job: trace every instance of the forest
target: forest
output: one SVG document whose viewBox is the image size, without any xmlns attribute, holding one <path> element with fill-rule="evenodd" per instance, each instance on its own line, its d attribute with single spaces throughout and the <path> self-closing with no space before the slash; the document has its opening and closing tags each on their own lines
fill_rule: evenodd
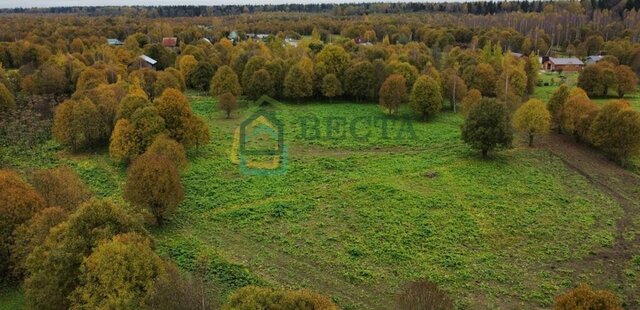
<svg viewBox="0 0 640 310">
<path fill-rule="evenodd" d="M 0 309 L 488 309 L 492 308 L 633 309 L 640 307 L 640 166 L 640 1 L 553 1 L 249 5 L 207 6 L 139 6 L 20 8 L 0 10 L 0 302 Z M 277 149 L 286 157 L 255 166 L 268 172 L 248 175 L 246 160 L 259 162 L 274 151 L 245 158 L 245 124 L 261 115 L 276 119 L 282 134 Z M 283 169 L 269 174 L 270 164 Z"/>
</svg>

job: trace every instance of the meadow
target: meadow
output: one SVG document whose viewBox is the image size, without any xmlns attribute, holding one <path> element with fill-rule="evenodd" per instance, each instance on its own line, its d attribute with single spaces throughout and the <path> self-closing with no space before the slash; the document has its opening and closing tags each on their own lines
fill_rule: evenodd
<svg viewBox="0 0 640 310">
<path fill-rule="evenodd" d="M 493 154 L 491 159 L 484 160 L 460 139 L 461 115 L 444 112 L 426 122 L 410 119 L 411 134 L 397 134 L 407 123 L 406 118 L 385 116 L 375 104 L 340 102 L 318 102 L 277 104 L 267 107 L 283 123 L 289 163 L 285 175 L 247 176 L 230 159 L 234 132 L 243 120 L 261 108 L 248 102 L 230 119 L 225 119 L 212 98 L 198 93 L 188 93 L 194 111 L 207 119 L 211 133 L 211 144 L 189 151 L 190 165 L 182 175 L 187 197 L 165 227 L 152 229 L 158 253 L 174 261 L 186 271 L 196 271 L 198 258 L 205 256 L 211 261 L 206 276 L 220 301 L 235 289 L 250 284 L 309 288 L 330 296 L 344 309 L 392 309 L 395 294 L 406 281 L 428 278 L 449 292 L 460 308 L 516 308 L 549 307 L 555 296 L 580 282 L 599 282 L 601 287 L 620 292 L 619 282 L 602 272 L 576 273 L 576 263 L 592 254 L 613 246 L 616 238 L 616 222 L 623 214 L 622 207 L 608 194 L 593 186 L 586 176 L 568 167 L 562 159 L 542 148 L 527 148 L 517 138 L 514 148 Z M 127 170 L 109 159 L 107 149 L 91 154 L 69 154 L 53 141 L 32 152 L 4 149 L 0 158 L 1 163 L 24 171 L 63 164 L 73 167 L 98 195 L 123 203 L 121 194 Z M 323 122 L 333 117 L 349 120 L 360 117 L 373 120 L 371 127 L 360 127 L 361 134 L 370 129 L 369 139 L 355 138 L 342 126 L 329 138 L 324 124 L 319 138 L 303 133 L 302 121 L 315 116 Z M 16 308 L 22 301 L 19 292 L 10 290 L 0 294 L 0 308 Z M 640 283 L 640 256 L 626 265 L 630 283 Z M 387 135 L 382 128 L 383 120 L 387 125 Z"/>
</svg>

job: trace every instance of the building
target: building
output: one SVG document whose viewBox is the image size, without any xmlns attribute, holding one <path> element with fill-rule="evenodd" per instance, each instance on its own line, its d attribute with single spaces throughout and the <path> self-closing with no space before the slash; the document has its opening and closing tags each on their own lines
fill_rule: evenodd
<svg viewBox="0 0 640 310">
<path fill-rule="evenodd" d="M 177 45 L 177 38 L 175 37 L 166 37 L 162 39 L 162 45 L 167 48 L 175 48 Z"/>
<path fill-rule="evenodd" d="M 145 55 L 141 55 L 134 61 L 128 67 L 138 69 L 143 68 L 150 68 L 155 69 L 157 62 L 156 60 L 150 57 Z"/>
<path fill-rule="evenodd" d="M 591 55 L 593 56 L 588 56 L 585 60 L 585 65 L 589 65 L 598 63 L 600 61 L 604 58 L 604 56 L 598 55 Z"/>
<path fill-rule="evenodd" d="M 124 44 L 123 42 L 116 38 L 110 38 L 112 39 L 107 39 L 107 41 L 108 45 L 113 46 L 120 46 Z"/>
<path fill-rule="evenodd" d="M 238 42 L 239 38 L 238 33 L 236 31 L 232 31 L 228 36 L 228 38 L 231 42 L 236 43 Z"/>
<path fill-rule="evenodd" d="M 294 46 L 292 47 L 297 47 L 300 41 L 292 38 L 285 38 L 285 45 Z"/>
<path fill-rule="evenodd" d="M 543 66 L 543 70 L 550 71 L 576 72 L 580 72 L 584 67 L 584 63 L 576 57 L 561 58 L 549 57 L 543 57 L 542 66 Z"/>
</svg>

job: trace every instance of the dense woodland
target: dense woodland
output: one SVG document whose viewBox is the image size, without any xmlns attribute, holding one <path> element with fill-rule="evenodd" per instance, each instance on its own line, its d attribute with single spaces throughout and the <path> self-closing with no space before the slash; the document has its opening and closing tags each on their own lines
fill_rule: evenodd
<svg viewBox="0 0 640 310">
<path fill-rule="evenodd" d="M 0 273 L 7 283 L 23 283 L 29 307 L 41 309 L 112 307 L 184 308 L 209 307 L 198 277 L 187 278 L 155 254 L 143 223 L 161 226 L 185 197 L 179 174 L 186 165 L 186 151 L 210 143 L 208 125 L 193 113 L 184 92 L 188 90 L 213 95 L 228 118 L 242 103 L 266 95 L 294 104 L 310 100 L 351 100 L 365 104 L 375 102 L 392 118 L 406 103 L 415 119 L 427 122 L 443 109 L 466 115 L 461 137 L 485 157 L 493 150 L 511 146 L 514 131 L 526 133 L 530 146 L 536 137 L 553 129 L 596 147 L 624 166 L 640 149 L 640 115 L 623 99 L 636 91 L 640 69 L 640 1 L 507 2 L 191 7 L 122 7 L 23 9 L 3 10 L 0 19 L 0 144 L 24 152 L 53 138 L 73 154 L 107 148 L 112 160 L 129 167 L 123 200 L 143 211 L 138 213 L 92 196 L 73 172 L 62 168 L 30 172 L 28 179 L 10 170 L 0 172 L 1 216 Z M 539 84 L 540 56 L 606 55 L 603 61 L 585 68 L 576 85 L 561 85 L 548 103 L 529 98 Z M 230 309 L 256 302 L 280 302 L 286 308 L 298 301 L 326 310 L 336 307 L 329 298 L 307 291 L 289 291 L 249 287 L 233 294 L 225 305 Z M 600 108 L 590 97 L 619 97 Z M 452 302 L 438 289 L 422 283 L 440 297 L 447 308 Z M 249 33 L 270 34 L 266 40 L 245 39 Z M 177 37 L 177 47 L 162 45 L 165 37 Z M 140 61 L 141 54 L 157 60 L 153 67 Z M 120 39 L 123 45 L 108 46 L 107 39 Z M 616 303 L 615 297 L 599 292 L 607 302 Z M 131 278 L 123 276 L 123 270 L 137 270 Z M 557 301 L 571 303 L 573 294 Z M 229 40 L 230 33 L 238 34 L 239 40 Z M 404 298 L 412 298 L 410 284 Z M 120 267 L 107 263 L 121 260 Z"/>
</svg>

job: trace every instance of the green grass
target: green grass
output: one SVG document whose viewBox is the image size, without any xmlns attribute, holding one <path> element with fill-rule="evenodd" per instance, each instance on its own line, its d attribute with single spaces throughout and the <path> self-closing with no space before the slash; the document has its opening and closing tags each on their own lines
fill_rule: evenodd
<svg viewBox="0 0 640 310">
<path fill-rule="evenodd" d="M 23 309 L 25 306 L 25 302 L 23 294 L 19 290 L 13 289 L 4 288 L 0 288 L 0 310 L 12 310 Z"/>
<path fill-rule="evenodd" d="M 207 279 L 221 300 L 233 290 L 248 284 L 309 288 L 331 296 L 345 309 L 389 308 L 399 287 L 407 281 L 428 277 L 450 293 L 460 307 L 517 308 L 548 307 L 556 294 L 577 283 L 572 269 L 566 266 L 598 249 L 612 245 L 616 221 L 621 215 L 621 208 L 608 197 L 593 188 L 584 177 L 566 168 L 561 160 L 541 150 L 518 147 L 495 154 L 491 160 L 483 160 L 462 142 L 460 136 L 461 116 L 445 112 L 427 122 L 409 121 L 416 137 L 395 138 L 403 123 L 402 118 L 386 118 L 374 104 L 332 103 L 280 104 L 271 108 L 283 123 L 289 156 L 288 173 L 274 176 L 244 176 L 230 158 L 234 129 L 258 108 L 252 106 L 243 107 L 232 119 L 224 119 L 211 98 L 189 93 L 194 111 L 208 120 L 212 139 L 210 144 L 189 152 L 190 165 L 182 175 L 187 197 L 165 227 L 152 229 L 158 251 L 186 270 L 195 270 L 199 255 L 208 257 Z M 3 151 L 2 164 L 26 170 L 63 164 L 73 167 L 99 196 L 112 198 L 119 202 L 126 169 L 110 161 L 104 149 L 95 154 L 69 155 L 53 142 L 32 153 Z M 351 120 L 358 116 L 377 120 L 369 139 L 328 139 L 324 125 L 320 139 L 303 139 L 302 118 L 315 115 L 324 120 L 330 116 Z M 388 139 L 382 135 L 381 121 L 388 120 Z M 8 305 L 4 300 L 22 300 L 15 291 L 12 298 L 0 299 L 0 305 Z M 615 288 L 615 279 L 605 279 L 610 287 Z M 364 134 L 367 128 L 359 127 L 358 134 Z"/>
</svg>

